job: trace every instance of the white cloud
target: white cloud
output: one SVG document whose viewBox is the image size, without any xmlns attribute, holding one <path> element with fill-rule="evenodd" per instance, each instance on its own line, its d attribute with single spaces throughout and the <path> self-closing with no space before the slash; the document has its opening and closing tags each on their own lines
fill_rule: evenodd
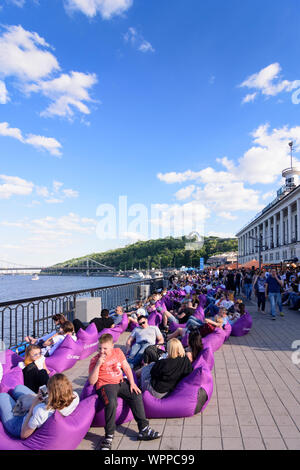
<svg viewBox="0 0 300 470">
<path fill-rule="evenodd" d="M 195 189 L 195 185 L 191 185 L 184 188 L 183 188 L 176 192 L 175 196 L 177 200 L 183 200 L 187 199 L 191 196 Z"/>
<path fill-rule="evenodd" d="M 46 199 L 45 202 L 49 204 L 52 204 L 63 203 L 63 199 L 53 198 L 49 198 L 51 199 Z"/>
<path fill-rule="evenodd" d="M 11 128 L 7 122 L 4 122 L 0 123 L 0 135 L 5 136 L 11 137 L 16 139 L 22 142 L 24 142 L 24 140 L 21 132 L 20 129 L 16 128 Z"/>
<path fill-rule="evenodd" d="M 64 183 L 57 181 L 53 181 L 52 186 L 53 190 L 49 189 L 44 186 L 36 186 L 36 191 L 39 196 L 43 197 L 45 202 L 49 204 L 55 204 L 64 202 L 66 198 L 76 198 L 79 196 L 79 192 L 70 188 L 62 189 Z"/>
<path fill-rule="evenodd" d="M 9 2 L 19 7 L 23 7 L 25 3 L 26 0 L 9 0 Z"/>
<path fill-rule="evenodd" d="M 230 212 L 244 210 L 254 210 L 258 211 L 264 207 L 259 201 L 259 191 L 247 188 L 245 188 L 243 182 L 224 182 L 222 183 L 209 183 L 204 186 L 204 188 L 199 187 L 195 193 L 195 199 L 205 204 L 210 208 L 217 212 Z"/>
<path fill-rule="evenodd" d="M 51 80 L 46 80 L 31 84 L 25 87 L 25 91 L 28 93 L 35 92 L 40 92 L 45 96 L 49 98 L 53 102 L 40 114 L 43 116 L 55 116 L 72 117 L 74 114 L 74 108 L 85 115 L 90 114 L 90 111 L 85 102 L 91 102 L 93 101 L 89 94 L 89 89 L 97 83 L 97 78 L 95 74 L 88 74 L 73 71 L 68 74 L 63 74 L 59 77 Z"/>
<path fill-rule="evenodd" d="M 47 197 L 49 196 L 49 192 L 48 188 L 44 186 L 42 187 L 36 186 L 36 190 L 37 194 L 43 197 Z"/>
<path fill-rule="evenodd" d="M 107 20 L 111 18 L 116 15 L 121 15 L 131 7 L 133 3 L 133 0 L 65 0 L 65 4 L 67 9 L 73 11 L 77 10 L 89 17 L 94 17 L 99 13 L 103 19 Z"/>
<path fill-rule="evenodd" d="M 60 69 L 59 63 L 53 53 L 49 51 L 50 45 L 38 33 L 27 31 L 20 26 L 3 26 L 4 31 L 0 39 L 0 78 L 11 77 L 13 86 L 28 95 L 32 93 L 40 93 L 49 99 L 50 103 L 41 115 L 46 117 L 59 116 L 71 119 L 76 111 L 84 115 L 90 114 L 89 103 L 95 102 L 90 95 L 90 90 L 97 82 L 96 74 L 73 71 L 61 74 L 57 77 L 53 77 Z M 9 99 L 5 83 L 0 79 L 0 103 L 5 104 Z"/>
<path fill-rule="evenodd" d="M 48 76 L 53 72 L 59 70 L 60 67 L 54 55 L 46 49 L 50 47 L 43 38 L 36 33 L 24 30 L 22 26 L 8 26 L 4 27 L 5 31 L 0 38 L 0 76 L 5 77 L 12 76 L 17 78 L 22 81 L 26 81 L 39 80 Z"/>
<path fill-rule="evenodd" d="M 56 156 L 60 156 L 61 152 L 60 150 L 62 146 L 56 139 L 32 134 L 28 134 L 26 138 L 22 135 L 21 129 L 15 128 L 11 128 L 7 122 L 2 122 L 0 125 L 0 135 L 14 138 L 25 144 L 31 145 L 39 150 L 46 150 L 51 154 Z"/>
<path fill-rule="evenodd" d="M 61 145 L 56 139 L 37 135 L 34 135 L 30 134 L 25 140 L 24 142 L 37 148 L 38 149 L 46 150 L 51 154 L 56 156 L 60 156 L 61 154 Z"/>
<path fill-rule="evenodd" d="M 270 130 L 269 124 L 265 124 L 260 126 L 251 134 L 255 145 L 245 152 L 243 156 L 239 159 L 238 164 L 234 170 L 234 174 L 240 178 L 240 180 L 246 181 L 252 184 L 259 183 L 266 184 L 273 183 L 281 173 L 283 169 L 290 166 L 289 148 L 288 143 L 292 139 L 294 142 L 296 151 L 300 151 L 300 126 L 296 126 L 292 128 L 285 126 L 279 129 L 274 129 Z M 296 157 L 293 164 L 297 163 Z"/>
<path fill-rule="evenodd" d="M 143 41 L 138 48 L 138 50 L 144 53 L 149 52 L 155 52 L 155 50 L 151 44 L 151 43 L 145 40 L 143 40 Z"/>
<path fill-rule="evenodd" d="M 9 101 L 9 97 L 8 92 L 6 86 L 4 82 L 0 80 L 0 104 L 5 104 Z"/>
<path fill-rule="evenodd" d="M 234 216 L 229 212 L 224 211 L 217 214 L 217 215 L 222 218 L 224 218 L 228 220 L 236 220 L 237 218 L 237 216 Z"/>
<path fill-rule="evenodd" d="M 31 182 L 27 181 L 24 179 L 14 176 L 0 175 L 0 181 L 3 181 L 0 184 L 0 199 L 9 199 L 12 195 L 26 196 L 31 194 L 35 185 Z"/>
<path fill-rule="evenodd" d="M 76 191 L 72 189 L 65 189 L 62 191 L 65 196 L 65 197 L 70 198 L 74 198 L 78 197 L 79 194 L 78 191 Z"/>
<path fill-rule="evenodd" d="M 162 233 L 157 232 L 154 238 L 161 236 L 171 236 L 169 235 L 177 236 L 189 234 L 192 230 L 197 230 L 200 234 L 203 230 L 204 221 L 210 216 L 210 210 L 201 203 L 197 201 L 193 201 L 182 205 L 176 204 L 171 205 L 165 204 L 159 204 L 153 205 L 153 213 L 150 221 L 152 225 L 160 228 Z M 153 227 L 150 232 L 154 233 Z"/>
<path fill-rule="evenodd" d="M 273 63 L 247 78 L 245 81 L 240 84 L 240 87 L 246 87 L 250 89 L 254 89 L 261 92 L 264 96 L 275 96 L 280 93 L 284 91 L 289 92 L 298 87 L 300 83 L 299 80 L 293 81 L 283 80 L 278 77 L 282 69 L 279 63 Z M 243 103 L 250 102 L 255 98 L 256 94 L 253 93 L 253 95 L 248 95 L 243 99 Z"/>
<path fill-rule="evenodd" d="M 257 95 L 257 92 L 255 92 L 251 94 L 248 94 L 243 98 L 242 103 L 246 103 L 253 102 L 255 99 Z"/>
<path fill-rule="evenodd" d="M 142 34 L 138 33 L 137 30 L 133 27 L 129 27 L 128 31 L 123 35 L 124 41 L 127 43 L 129 43 L 139 51 L 145 53 L 150 52 L 154 53 L 156 51 L 155 50 L 149 41 L 145 40 Z"/>
<path fill-rule="evenodd" d="M 53 188 L 55 192 L 58 192 L 63 185 L 63 183 L 58 181 L 53 181 Z"/>
</svg>

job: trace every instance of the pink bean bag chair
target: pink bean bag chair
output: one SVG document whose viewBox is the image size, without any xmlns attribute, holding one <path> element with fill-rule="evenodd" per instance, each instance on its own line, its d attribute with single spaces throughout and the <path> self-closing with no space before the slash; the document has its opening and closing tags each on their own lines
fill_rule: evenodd
<svg viewBox="0 0 300 470">
<path fill-rule="evenodd" d="M 252 326 L 253 321 L 251 316 L 247 311 L 245 314 L 233 323 L 232 328 L 231 335 L 234 336 L 244 336 L 244 335 L 248 334 Z"/>
<path fill-rule="evenodd" d="M 176 418 L 189 417 L 194 415 L 205 409 L 212 395 L 213 389 L 213 379 L 212 374 L 206 364 L 197 368 L 190 374 L 179 382 L 173 391 L 167 396 L 161 399 L 154 398 L 147 390 L 143 394 L 143 398 L 146 416 L 148 418 Z"/>
<path fill-rule="evenodd" d="M 88 397 L 92 396 L 96 398 L 96 403 L 95 414 L 92 423 L 92 427 L 105 427 L 105 417 L 104 404 L 102 400 L 97 396 L 94 385 L 90 385 L 88 380 L 87 380 L 80 396 L 80 400 L 84 400 Z M 129 407 L 124 400 L 118 397 L 117 399 L 116 424 L 119 425 L 130 421 L 134 419 L 131 411 Z"/>
<path fill-rule="evenodd" d="M 80 360 L 84 359 L 96 351 L 97 351 L 98 347 L 98 331 L 96 326 L 95 323 L 92 323 L 84 330 L 80 328 L 77 334 L 78 341 L 82 344 L 82 351 L 80 355 Z"/>
<path fill-rule="evenodd" d="M 72 368 L 75 364 L 81 357 L 83 350 L 83 343 L 80 341 L 74 341 L 68 334 L 63 341 L 55 351 L 50 357 L 46 357 L 46 364 L 47 368 L 51 371 L 51 376 L 53 373 L 60 373 L 68 369 Z"/>
<path fill-rule="evenodd" d="M 72 414 L 66 417 L 62 416 L 58 410 L 39 428 L 29 437 L 25 440 L 18 439 L 10 436 L 5 431 L 0 421 L 0 450 L 75 450 L 83 439 L 90 428 L 95 414 L 95 409 L 96 397 L 95 395 L 82 400 Z"/>
</svg>

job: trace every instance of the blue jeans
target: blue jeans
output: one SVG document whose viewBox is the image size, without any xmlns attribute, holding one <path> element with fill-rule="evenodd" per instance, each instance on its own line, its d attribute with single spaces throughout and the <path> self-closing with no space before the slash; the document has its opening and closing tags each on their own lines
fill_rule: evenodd
<svg viewBox="0 0 300 470">
<path fill-rule="evenodd" d="M 7 393 L 0 393 L 0 419 L 6 431 L 13 436 L 20 438 L 22 425 L 23 424 L 24 416 L 14 416 L 13 409 L 16 404 L 17 399 L 24 394 L 30 394 L 35 395 L 29 388 L 23 385 L 17 385 L 12 393 L 12 397 Z"/>
<path fill-rule="evenodd" d="M 200 320 L 194 317 L 195 316 L 190 316 L 187 322 L 186 327 L 188 329 L 195 326 L 195 327 L 199 327 L 203 325 L 204 323 Z"/>
<path fill-rule="evenodd" d="M 142 360 L 145 349 L 149 346 L 151 344 L 145 341 L 144 341 L 140 343 L 134 343 L 131 349 L 130 354 L 127 360 L 127 361 L 132 369 L 133 368 L 138 365 L 139 365 Z"/>
<path fill-rule="evenodd" d="M 269 293 L 269 298 L 271 305 L 271 313 L 274 318 L 276 315 L 276 303 L 278 307 L 280 312 L 282 311 L 282 305 L 281 294 L 280 292 L 274 293 Z"/>
<path fill-rule="evenodd" d="M 245 283 L 244 285 L 245 293 L 247 300 L 250 300 L 251 298 L 252 288 L 252 284 L 248 283 Z"/>
</svg>

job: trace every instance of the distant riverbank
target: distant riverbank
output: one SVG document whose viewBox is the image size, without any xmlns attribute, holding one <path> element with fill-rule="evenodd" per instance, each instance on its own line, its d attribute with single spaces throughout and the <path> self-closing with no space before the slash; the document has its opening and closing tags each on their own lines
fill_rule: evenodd
<svg viewBox="0 0 300 470">
<path fill-rule="evenodd" d="M 33 281 L 32 279 L 32 275 L 2 275 L 0 278 L 0 302 L 19 300 L 27 298 L 53 294 L 106 286 L 117 285 L 136 281 L 136 279 L 115 277 L 91 277 L 75 275 L 76 276 L 63 276 L 43 275 L 39 276 L 39 280 Z"/>
</svg>

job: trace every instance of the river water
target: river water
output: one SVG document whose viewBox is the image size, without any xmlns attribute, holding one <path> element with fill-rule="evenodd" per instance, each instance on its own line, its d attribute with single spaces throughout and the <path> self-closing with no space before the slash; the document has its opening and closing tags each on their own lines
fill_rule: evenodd
<svg viewBox="0 0 300 470">
<path fill-rule="evenodd" d="M 137 279 L 114 277 L 101 277 L 73 276 L 47 276 L 41 275 L 37 281 L 32 281 L 32 275 L 0 275 L 0 302 L 4 302 L 60 293 L 86 289 L 98 287 L 102 287 L 122 284 L 137 280 Z"/>
</svg>

